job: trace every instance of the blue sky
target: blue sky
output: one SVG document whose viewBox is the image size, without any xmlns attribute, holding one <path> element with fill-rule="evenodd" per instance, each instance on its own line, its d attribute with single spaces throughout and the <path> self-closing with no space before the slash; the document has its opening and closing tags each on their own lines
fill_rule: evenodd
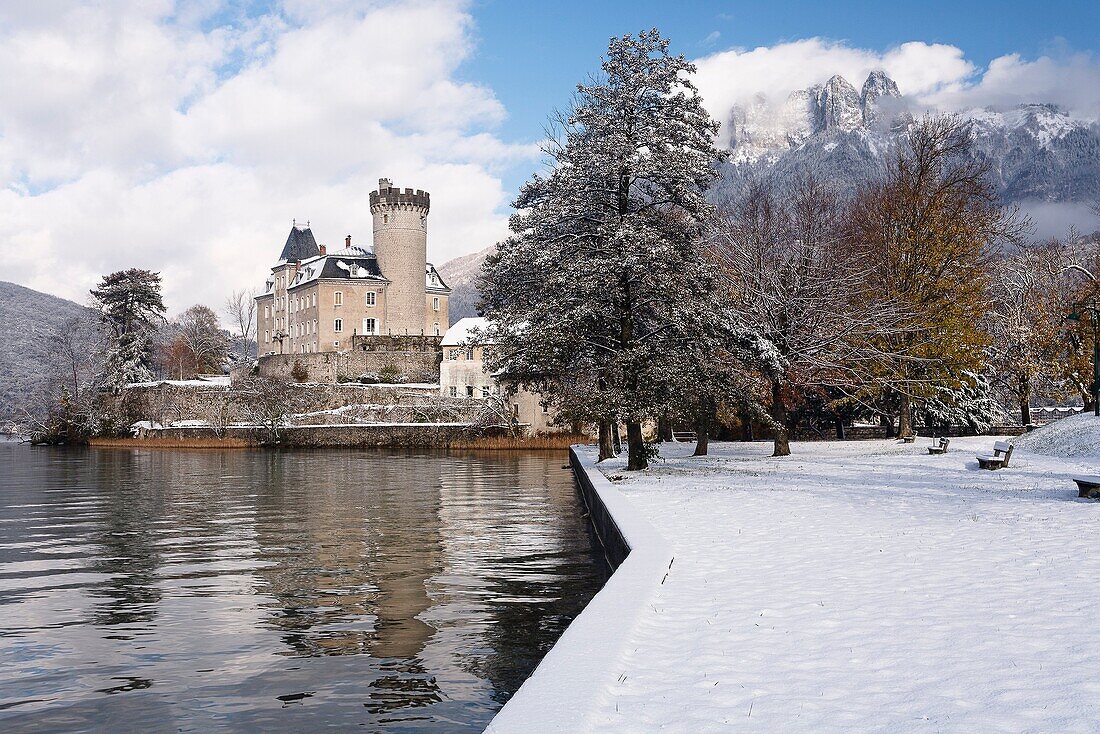
<svg viewBox="0 0 1100 734">
<path fill-rule="evenodd" d="M 1015 0 L 1000 2 L 718 2 L 641 0 L 612 2 L 565 0 L 557 2 L 510 2 L 506 0 L 479 0 L 472 5 L 477 52 L 459 71 L 466 78 L 491 86 L 510 114 L 501 131 L 507 137 L 525 138 L 538 133 L 550 110 L 565 105 L 574 86 L 597 67 L 608 37 L 656 26 L 671 40 L 675 50 L 693 58 L 734 47 L 749 48 L 820 36 L 855 47 L 882 50 L 910 41 L 948 44 L 961 48 L 969 60 L 982 67 L 998 56 L 1017 52 L 1027 58 L 1070 51 L 1096 51 L 1100 46 L 1100 2 L 1023 2 Z"/>
<path fill-rule="evenodd" d="M 510 204 L 520 184 L 540 167 L 537 145 L 549 114 L 567 105 L 576 84 L 597 71 L 609 37 L 657 26 L 679 51 L 700 64 L 696 81 L 711 115 L 725 123 L 733 107 L 762 94 L 777 100 L 840 73 L 857 87 L 872 69 L 885 69 L 912 103 L 924 109 L 957 111 L 1049 101 L 1084 119 L 1100 120 L 1100 2 L 870 3 L 753 2 L 515 2 L 504 0 L 64 0 L 51 2 L 0 0 L 0 217 L 6 224 L 0 243 L 7 279 L 80 301 L 103 273 L 132 266 L 162 271 L 169 308 L 175 313 L 196 302 L 218 304 L 228 291 L 261 284 L 294 219 L 309 220 L 322 244 L 369 241 L 372 220 L 365 201 L 380 177 L 432 192 L 429 256 L 437 263 L 490 246 L 506 235 Z"/>
</svg>

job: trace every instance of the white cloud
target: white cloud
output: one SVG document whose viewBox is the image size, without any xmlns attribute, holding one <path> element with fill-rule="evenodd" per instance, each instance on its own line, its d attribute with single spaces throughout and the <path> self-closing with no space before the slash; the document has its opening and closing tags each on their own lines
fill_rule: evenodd
<svg viewBox="0 0 1100 734">
<path fill-rule="evenodd" d="M 824 82 L 834 74 L 839 74 L 858 87 L 870 72 L 876 69 L 884 69 L 909 93 L 926 93 L 960 83 L 973 73 L 973 65 L 966 61 L 958 49 L 940 44 L 907 43 L 882 53 L 815 38 L 811 38 L 748 50 L 733 49 L 706 56 L 696 61 L 698 72 L 697 83 L 709 110 L 720 120 L 725 120 L 732 106 L 761 93 L 773 100 L 782 100 L 792 91 Z"/>
<path fill-rule="evenodd" d="M 976 83 L 959 89 L 947 89 L 929 96 L 928 103 L 949 108 L 958 108 L 978 106 L 1005 106 L 1033 102 L 1043 102 L 1057 104 L 1076 116 L 1091 119 L 1100 119 L 1100 58 L 1090 53 L 1071 53 L 1058 56 L 1043 56 L 1031 61 L 1025 60 L 1015 53 L 995 58 Z"/>
<path fill-rule="evenodd" d="M 178 311 L 197 301 L 217 306 L 229 289 L 258 285 L 280 250 L 292 218 L 310 219 L 320 242 L 337 245 L 348 232 L 359 241 L 370 241 L 368 194 L 380 176 L 433 193 L 428 254 L 438 261 L 483 247 L 506 234 L 506 216 L 499 214 L 507 200 L 497 173 L 504 166 L 535 157 L 535 147 L 504 142 L 492 132 L 506 113 L 490 89 L 456 79 L 456 68 L 471 52 L 471 20 L 462 2 L 428 1 L 378 4 L 290 2 L 265 15 L 218 24 L 233 8 L 216 3 L 110 3 L 89 7 L 55 4 L 48 13 L 25 14 L 0 4 L 0 213 L 6 224 L 0 247 L 7 265 L 4 278 L 82 301 L 101 274 L 132 265 L 161 270 L 170 310 Z"/>
<path fill-rule="evenodd" d="M 897 82 L 901 92 L 919 105 L 955 111 L 978 106 L 1041 102 L 1059 104 L 1075 114 L 1092 119 L 1100 118 L 1100 58 L 1085 53 L 1045 56 L 1029 62 L 1014 54 L 996 58 L 983 70 L 965 58 L 963 50 L 952 45 L 909 42 L 881 51 L 858 48 L 839 42 L 811 38 L 751 49 L 732 49 L 698 58 L 698 85 L 709 110 L 721 121 L 726 121 L 731 107 L 761 94 L 773 101 L 782 101 L 791 91 L 822 83 L 836 73 L 844 77 L 858 89 L 871 70 L 882 69 Z"/>
</svg>

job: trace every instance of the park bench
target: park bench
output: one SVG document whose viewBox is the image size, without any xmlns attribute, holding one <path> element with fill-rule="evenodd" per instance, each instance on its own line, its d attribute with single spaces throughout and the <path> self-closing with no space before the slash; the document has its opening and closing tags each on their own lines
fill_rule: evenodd
<svg viewBox="0 0 1100 734">
<path fill-rule="evenodd" d="M 1094 476 L 1076 476 L 1072 478 L 1079 488 L 1079 497 L 1084 498 L 1100 499 L 1100 476 L 1092 475 Z"/>
<path fill-rule="evenodd" d="M 935 440 L 932 446 L 927 447 L 929 454 L 943 454 L 947 453 L 950 441 L 947 437 L 942 437 Z"/>
<path fill-rule="evenodd" d="M 992 455 L 980 455 L 976 456 L 980 469 L 994 470 L 1008 466 L 1011 455 L 1013 450 L 1013 446 L 1007 442 L 997 441 L 994 445 L 994 450 Z"/>
<path fill-rule="evenodd" d="M 916 438 L 915 434 L 911 435 L 903 436 L 902 439 L 903 443 L 914 443 Z"/>
</svg>

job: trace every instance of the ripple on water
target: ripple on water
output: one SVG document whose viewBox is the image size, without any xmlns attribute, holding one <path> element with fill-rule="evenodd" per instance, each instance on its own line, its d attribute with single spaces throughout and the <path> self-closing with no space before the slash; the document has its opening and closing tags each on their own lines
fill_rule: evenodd
<svg viewBox="0 0 1100 734">
<path fill-rule="evenodd" d="M 0 444 L 0 731 L 204 731 L 224 725 L 239 732 L 365 726 L 368 731 L 480 731 L 606 578 L 559 453 L 446 454 L 442 453 L 286 452 L 59 451 Z"/>
</svg>

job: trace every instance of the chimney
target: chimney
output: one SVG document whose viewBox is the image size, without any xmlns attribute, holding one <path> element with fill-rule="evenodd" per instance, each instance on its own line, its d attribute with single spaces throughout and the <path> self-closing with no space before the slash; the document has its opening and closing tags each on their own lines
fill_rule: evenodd
<svg viewBox="0 0 1100 734">
<path fill-rule="evenodd" d="M 323 245 L 319 245 L 319 254 L 324 257 L 327 253 L 326 252 L 326 246 L 322 244 Z"/>
<path fill-rule="evenodd" d="M 346 236 L 345 243 L 346 247 L 349 248 L 351 247 L 352 239 L 350 234 Z"/>
<path fill-rule="evenodd" d="M 387 178 L 379 178 L 379 191 L 384 191 L 384 190 L 392 187 L 392 181 Z"/>
</svg>

